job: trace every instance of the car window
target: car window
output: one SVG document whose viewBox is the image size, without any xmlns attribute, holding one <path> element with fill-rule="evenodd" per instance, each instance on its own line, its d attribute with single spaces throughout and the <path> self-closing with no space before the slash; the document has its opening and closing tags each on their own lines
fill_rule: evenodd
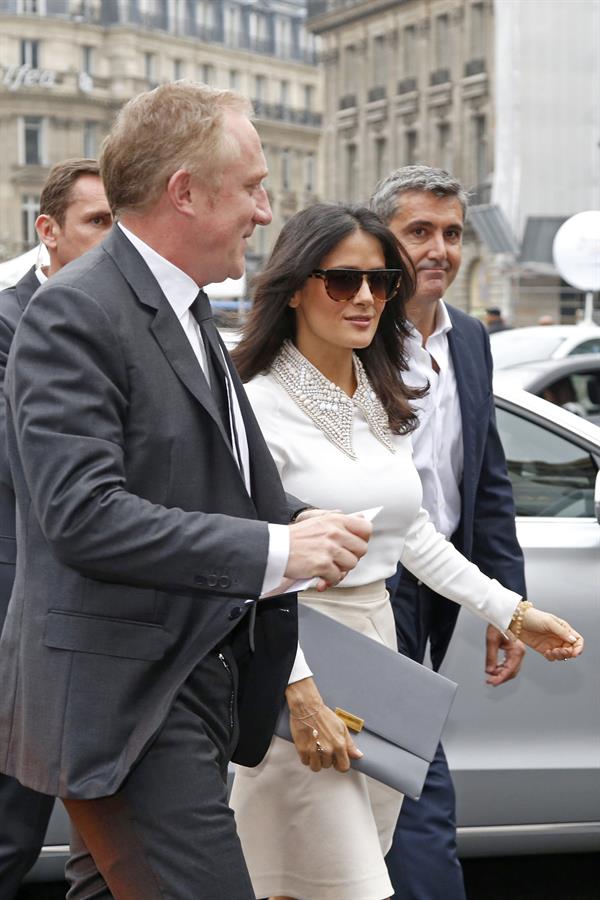
<svg viewBox="0 0 600 900">
<path fill-rule="evenodd" d="M 532 517 L 594 517 L 594 489 L 597 467 L 591 455 L 569 440 L 557 435 L 540 425 L 509 411 L 497 409 L 498 427 L 505 452 L 509 474 L 513 487 L 517 515 Z"/>
<path fill-rule="evenodd" d="M 569 355 L 577 355 L 589 353 L 600 353 L 600 336 L 599 338 L 591 339 L 580 344 L 570 351 Z"/>
<path fill-rule="evenodd" d="M 538 395 L 565 408 L 569 411 L 595 421 L 600 413 L 600 370 L 574 372 L 547 385 Z"/>
</svg>

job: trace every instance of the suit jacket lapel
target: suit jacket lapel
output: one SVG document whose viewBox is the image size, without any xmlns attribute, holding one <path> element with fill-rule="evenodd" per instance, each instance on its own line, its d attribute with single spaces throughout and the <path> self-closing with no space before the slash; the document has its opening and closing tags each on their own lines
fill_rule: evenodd
<svg viewBox="0 0 600 900">
<path fill-rule="evenodd" d="M 152 273 L 139 253 L 119 228 L 115 225 L 102 246 L 113 259 L 127 281 L 138 300 L 155 311 L 155 316 L 151 323 L 150 328 L 173 370 L 180 380 L 211 417 L 223 438 L 229 452 L 232 453 L 231 445 L 222 423 L 214 398 L 203 372 L 177 317 Z"/>
<path fill-rule="evenodd" d="M 22 311 L 24 311 L 33 295 L 41 285 L 36 273 L 36 268 L 34 265 L 20 280 L 15 287 L 16 296 Z"/>
<path fill-rule="evenodd" d="M 454 317 L 452 309 L 448 307 L 449 313 L 453 326 L 448 335 L 449 347 L 454 368 L 457 389 L 461 411 L 461 417 L 463 444 L 463 476 L 461 490 L 463 511 L 468 507 L 474 491 L 473 476 L 473 469 L 475 454 L 475 439 L 477 424 L 475 420 L 475 411 L 477 406 L 473 393 L 473 385 L 479 380 L 470 374 L 472 355 L 472 350 Z"/>
</svg>

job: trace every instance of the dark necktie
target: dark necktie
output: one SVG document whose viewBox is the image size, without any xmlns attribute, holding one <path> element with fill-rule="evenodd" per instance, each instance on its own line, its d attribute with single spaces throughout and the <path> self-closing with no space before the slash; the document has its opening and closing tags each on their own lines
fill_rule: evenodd
<svg viewBox="0 0 600 900">
<path fill-rule="evenodd" d="M 231 442 L 231 433 L 228 396 L 225 370 L 208 296 L 201 290 L 190 307 L 190 311 L 198 323 L 204 344 L 207 367 L 207 374 L 213 396 L 226 433 Z"/>
</svg>

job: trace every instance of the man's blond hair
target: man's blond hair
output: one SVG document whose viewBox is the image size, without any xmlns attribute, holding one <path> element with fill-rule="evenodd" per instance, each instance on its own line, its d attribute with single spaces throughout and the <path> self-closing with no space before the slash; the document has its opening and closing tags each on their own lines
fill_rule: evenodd
<svg viewBox="0 0 600 900">
<path fill-rule="evenodd" d="M 220 171 L 235 148 L 235 140 L 223 130 L 223 117 L 226 109 L 250 116 L 252 107 L 246 98 L 233 91 L 216 89 L 187 80 L 162 85 L 151 91 L 140 94 L 128 102 L 120 111 L 110 132 L 103 142 L 100 157 L 100 170 L 109 204 L 114 216 L 127 212 L 143 212 L 153 207 L 159 199 L 173 173 L 183 168 L 217 190 Z"/>
</svg>

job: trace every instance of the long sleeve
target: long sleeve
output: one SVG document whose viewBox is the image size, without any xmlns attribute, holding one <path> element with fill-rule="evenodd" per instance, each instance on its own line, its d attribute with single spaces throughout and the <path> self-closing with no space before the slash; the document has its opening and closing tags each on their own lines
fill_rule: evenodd
<svg viewBox="0 0 600 900">
<path fill-rule="evenodd" d="M 507 628 L 521 595 L 505 588 L 494 579 L 490 579 L 458 552 L 452 544 L 436 531 L 425 510 L 421 508 L 407 533 L 401 559 L 403 565 L 435 592 L 465 607 L 502 630 Z"/>
</svg>

